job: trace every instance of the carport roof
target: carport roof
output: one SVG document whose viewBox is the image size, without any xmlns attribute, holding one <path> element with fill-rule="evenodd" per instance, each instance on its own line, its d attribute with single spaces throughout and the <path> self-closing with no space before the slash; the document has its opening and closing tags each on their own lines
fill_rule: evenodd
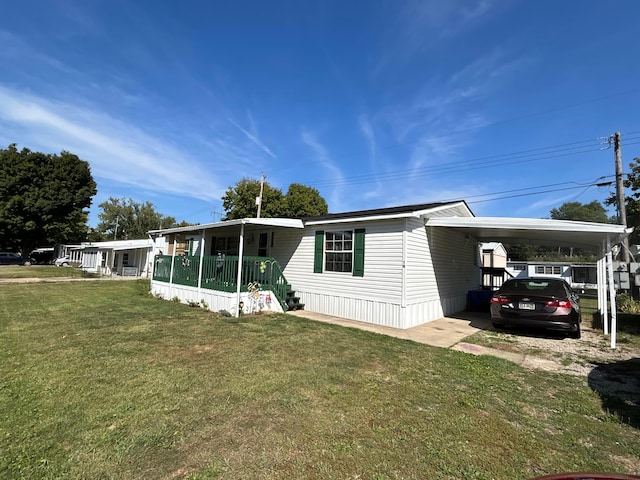
<svg viewBox="0 0 640 480">
<path fill-rule="evenodd" d="M 588 248 L 602 248 L 608 241 L 612 245 L 619 242 L 627 235 L 632 232 L 634 228 L 626 228 L 621 225 L 571 221 L 543 219 L 495 217 L 438 217 L 426 219 L 425 225 L 429 227 L 441 227 L 454 228 L 476 238 L 481 241 L 496 241 L 510 243 L 577 247 Z"/>
</svg>

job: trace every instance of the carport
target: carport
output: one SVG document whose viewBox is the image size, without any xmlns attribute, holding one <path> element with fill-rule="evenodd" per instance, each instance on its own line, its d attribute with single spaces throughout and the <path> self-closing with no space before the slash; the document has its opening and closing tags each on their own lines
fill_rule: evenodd
<svg viewBox="0 0 640 480">
<path fill-rule="evenodd" d="M 611 348 L 615 348 L 617 323 L 616 317 L 615 288 L 613 278 L 613 259 L 612 250 L 614 246 L 621 244 L 622 240 L 634 230 L 621 225 L 571 221 L 542 219 L 493 217 L 441 217 L 427 219 L 426 224 L 427 228 L 448 228 L 455 229 L 482 242 L 494 241 L 521 244 L 562 246 L 595 249 L 599 251 L 601 256 L 597 263 L 598 309 L 602 318 L 605 334 L 609 334 L 609 313 L 611 318 Z M 610 311 L 607 304 L 607 282 L 609 289 Z"/>
</svg>

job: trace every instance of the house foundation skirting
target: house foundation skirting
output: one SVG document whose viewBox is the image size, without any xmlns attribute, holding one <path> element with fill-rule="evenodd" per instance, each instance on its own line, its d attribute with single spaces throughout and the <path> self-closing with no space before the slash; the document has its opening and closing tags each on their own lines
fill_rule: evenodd
<svg viewBox="0 0 640 480">
<path fill-rule="evenodd" d="M 151 294 L 162 298 L 166 300 L 172 300 L 177 298 L 181 303 L 189 304 L 196 303 L 212 311 L 217 312 L 224 310 L 235 315 L 237 311 L 237 294 L 228 292 L 216 291 L 202 288 L 199 293 L 197 287 L 186 286 L 177 284 L 170 284 L 163 282 L 151 281 Z M 284 312 L 275 295 L 270 290 L 258 291 L 256 295 L 246 292 L 241 292 L 239 301 L 243 302 L 243 313 L 247 314 L 261 312 Z"/>
<path fill-rule="evenodd" d="M 409 328 L 436 320 L 448 315 L 465 310 L 466 306 L 466 295 L 462 295 L 448 298 L 428 300 L 408 305 L 403 308 L 399 303 L 387 302 L 378 300 L 349 297 L 325 293 L 319 293 L 297 290 L 296 294 L 301 297 L 301 303 L 305 303 L 305 310 L 338 317 L 395 328 L 404 329 Z"/>
<path fill-rule="evenodd" d="M 467 300 L 466 295 L 455 296 L 437 299 L 411 304 L 406 307 L 406 324 L 405 328 L 410 328 L 442 318 L 465 310 L 467 305 Z"/>
</svg>

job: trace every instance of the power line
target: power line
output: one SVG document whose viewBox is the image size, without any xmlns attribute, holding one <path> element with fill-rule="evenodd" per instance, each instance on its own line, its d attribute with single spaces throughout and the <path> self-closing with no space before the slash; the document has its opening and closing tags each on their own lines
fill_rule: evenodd
<svg viewBox="0 0 640 480">
<path fill-rule="evenodd" d="M 545 152 L 547 155 L 541 157 L 542 153 L 526 155 L 515 156 L 498 161 L 478 161 L 482 159 L 474 159 L 438 165 L 433 165 L 418 169 L 413 169 L 384 173 L 357 176 L 336 180 L 328 180 L 311 182 L 310 186 L 332 186 L 351 185 L 371 183 L 386 180 L 393 180 L 402 179 L 407 177 L 416 178 L 420 178 L 429 176 L 449 174 L 474 168 L 490 166 L 494 167 L 520 164 L 530 162 L 599 151 L 599 148 L 591 148 L 578 150 L 574 149 L 559 149 L 555 151 Z M 565 150 L 575 150 L 564 153 Z M 496 158 L 494 157 L 484 157 L 487 158 Z"/>
<path fill-rule="evenodd" d="M 551 193 L 561 191 L 572 190 L 584 188 L 584 186 L 578 186 L 574 187 L 568 187 L 556 189 L 547 190 L 535 192 L 525 193 L 513 195 L 482 200 L 480 200 L 465 202 L 470 204 L 477 203 L 482 203 L 506 199 L 523 197 L 537 195 L 547 193 Z M 587 189 L 593 186 L 597 186 L 595 184 L 587 186 Z"/>
<path fill-rule="evenodd" d="M 333 179 L 310 182 L 309 186 L 321 187 L 355 185 L 403 179 L 409 176 L 413 178 L 421 178 L 430 176 L 450 174 L 466 170 L 470 168 L 507 166 L 568 156 L 594 152 L 600 150 L 600 147 L 589 148 L 586 144 L 595 142 L 599 139 L 585 140 L 565 143 L 547 147 L 543 147 L 502 154 L 493 155 L 471 159 L 431 165 L 417 169 L 407 169 L 361 175 L 340 179 Z M 624 145 L 634 145 L 640 143 L 640 137 L 634 137 L 627 140 L 639 140 L 635 142 L 624 141 Z M 630 132 L 624 135 L 633 135 L 639 132 Z"/>
</svg>

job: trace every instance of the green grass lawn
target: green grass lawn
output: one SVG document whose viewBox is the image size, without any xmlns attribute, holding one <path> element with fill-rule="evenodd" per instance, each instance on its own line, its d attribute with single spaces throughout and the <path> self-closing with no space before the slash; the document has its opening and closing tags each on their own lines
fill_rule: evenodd
<svg viewBox="0 0 640 480">
<path fill-rule="evenodd" d="M 155 299 L 147 294 L 148 282 L 89 282 L 0 285 L 0 478 L 360 479 L 525 479 L 561 471 L 589 470 L 637 473 L 640 469 L 640 433 L 629 420 L 604 410 L 600 396 L 588 387 L 587 379 L 524 369 L 494 357 L 479 357 L 286 315 L 245 316 L 238 319 L 221 317 L 201 309 Z"/>
<path fill-rule="evenodd" d="M 63 267 L 58 267 L 50 265 L 32 265 L 30 266 L 0 266 L 0 279 L 7 278 L 50 278 L 73 277 L 79 277 L 83 276 L 83 272 L 79 268 Z"/>
</svg>

